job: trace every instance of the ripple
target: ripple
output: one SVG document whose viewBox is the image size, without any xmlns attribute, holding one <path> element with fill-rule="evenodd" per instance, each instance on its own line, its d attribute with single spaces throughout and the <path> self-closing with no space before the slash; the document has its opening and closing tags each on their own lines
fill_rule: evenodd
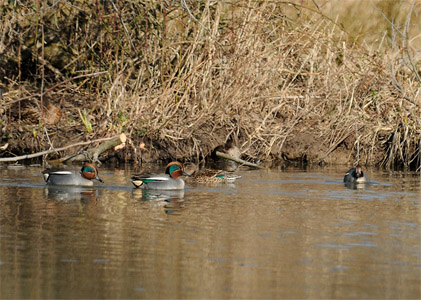
<svg viewBox="0 0 421 300">
<path fill-rule="evenodd" d="M 346 245 L 330 244 L 316 244 L 315 246 L 323 248 L 331 248 L 335 249 L 348 250 L 350 247 Z"/>
<path fill-rule="evenodd" d="M 331 267 L 329 271 L 332 272 L 337 272 L 349 270 L 347 269 L 349 268 L 341 265 L 337 265 L 339 266 L 335 266 Z"/>
<path fill-rule="evenodd" d="M 377 233 L 371 232 L 350 232 L 348 233 L 344 233 L 345 236 L 365 236 L 378 235 Z"/>
<path fill-rule="evenodd" d="M 63 258 L 59 261 L 67 263 L 75 263 L 79 261 L 75 258 Z"/>
<path fill-rule="evenodd" d="M 92 261 L 95 263 L 105 263 L 109 262 L 109 259 L 107 258 L 94 258 Z"/>
<path fill-rule="evenodd" d="M 361 241 L 363 242 L 353 243 L 347 243 L 347 245 L 352 246 L 369 247 L 376 247 L 378 246 L 372 243 L 373 242 L 365 241 Z"/>
</svg>

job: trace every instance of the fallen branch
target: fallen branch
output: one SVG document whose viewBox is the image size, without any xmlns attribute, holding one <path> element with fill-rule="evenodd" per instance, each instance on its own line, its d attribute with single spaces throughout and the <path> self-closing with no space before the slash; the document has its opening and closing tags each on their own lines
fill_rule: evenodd
<svg viewBox="0 0 421 300">
<path fill-rule="evenodd" d="M 240 164 L 251 167 L 258 168 L 262 168 L 262 167 L 256 164 L 248 162 L 239 158 L 235 158 L 227 154 L 222 152 L 217 151 L 215 152 L 216 156 L 226 159 L 231 160 Z"/>
<path fill-rule="evenodd" d="M 110 148 L 105 149 L 105 146 L 101 145 L 94 149 L 92 156 L 97 159 L 99 154 L 109 149 L 126 141 L 126 136 L 124 133 L 115 137 L 105 138 L 90 141 L 86 142 L 82 142 L 74 144 L 59 148 L 52 149 L 36 153 L 25 155 L 13 157 L 0 158 L 0 162 L 13 162 L 26 159 L 29 159 L 45 155 L 51 153 L 65 150 L 74 147 L 80 146 L 87 145 L 97 142 L 112 141 L 112 143 L 104 143 L 104 145 L 108 145 L 113 144 Z M 118 144 L 116 141 L 120 141 Z M 114 143 L 117 143 L 115 146 Z"/>
<path fill-rule="evenodd" d="M 53 161 L 51 162 L 56 162 L 63 163 L 70 162 L 91 161 L 99 163 L 98 159 L 99 155 L 117 146 L 126 142 L 126 135 L 123 133 L 119 135 L 112 138 L 108 140 L 104 143 L 95 148 L 87 150 L 83 153 L 62 158 Z"/>
</svg>

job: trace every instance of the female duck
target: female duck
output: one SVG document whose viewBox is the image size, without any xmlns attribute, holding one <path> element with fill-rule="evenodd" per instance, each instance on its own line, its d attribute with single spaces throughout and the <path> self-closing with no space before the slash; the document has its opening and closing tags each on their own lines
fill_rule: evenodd
<svg viewBox="0 0 421 300">
<path fill-rule="evenodd" d="M 345 174 L 344 178 L 344 182 L 347 183 L 366 183 L 370 181 L 369 177 L 363 172 L 360 165 L 358 165 L 354 168 L 352 168 Z"/>
<path fill-rule="evenodd" d="M 89 163 L 85 163 L 82 167 L 79 173 L 75 172 L 74 170 L 70 170 L 57 168 L 51 168 L 47 169 L 42 172 L 44 179 L 47 184 L 56 185 L 62 185 L 83 186 L 93 186 L 93 182 L 90 180 L 95 179 L 103 183 L 103 180 L 99 178 L 98 174 L 98 170 L 95 165 Z"/>
<path fill-rule="evenodd" d="M 241 178 L 241 176 L 233 174 L 229 174 L 221 170 L 203 170 L 199 172 L 197 166 L 192 163 L 187 163 L 185 170 L 190 176 L 188 181 L 192 182 L 201 183 L 232 183 L 236 181 L 236 179 Z"/>
<path fill-rule="evenodd" d="M 184 189 L 185 184 L 183 180 L 180 176 L 189 176 L 189 174 L 185 173 L 183 166 L 180 162 L 170 162 L 166 167 L 165 174 L 151 174 L 147 173 L 139 174 L 134 174 L 131 178 L 131 182 L 136 188 L 147 189 L 172 190 L 180 190 Z"/>
</svg>

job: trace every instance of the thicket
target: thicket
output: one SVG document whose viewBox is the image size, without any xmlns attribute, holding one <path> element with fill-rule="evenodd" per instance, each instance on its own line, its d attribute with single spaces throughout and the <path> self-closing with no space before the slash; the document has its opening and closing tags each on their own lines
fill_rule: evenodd
<svg viewBox="0 0 421 300">
<path fill-rule="evenodd" d="M 1 145 L 9 144 L 0 154 L 6 156 L 58 147 L 76 140 L 93 139 L 125 132 L 131 141 L 125 151 L 130 152 L 142 142 L 146 144 L 145 157 L 153 158 L 202 159 L 229 140 L 238 144 L 244 158 L 269 161 L 338 162 L 335 152 L 343 153 L 346 162 L 420 168 L 421 92 L 420 14 L 421 5 L 415 1 L 404 3 L 364 1 L 374 8 L 385 27 L 378 26 L 376 38 L 369 39 L 369 33 L 356 30 L 355 22 L 363 24 L 369 20 L 355 18 L 353 29 L 325 11 L 326 3 L 319 1 L 130 1 L 115 0 L 101 1 L 3 1 L 0 11 L 0 87 L 3 93 L 0 103 L 2 138 Z"/>
</svg>

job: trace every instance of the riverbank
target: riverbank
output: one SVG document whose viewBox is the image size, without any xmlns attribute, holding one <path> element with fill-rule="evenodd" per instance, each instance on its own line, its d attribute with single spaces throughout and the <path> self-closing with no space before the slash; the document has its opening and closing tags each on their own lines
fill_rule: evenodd
<svg viewBox="0 0 421 300">
<path fill-rule="evenodd" d="M 205 2 L 165 5 L 152 1 L 136 4 L 123 2 L 91 6 L 89 2 L 80 1 L 78 8 L 62 3 L 39 10 L 37 14 L 26 14 L 28 7 L 6 8 L 2 11 L 6 26 L 2 27 L 0 70 L 3 93 L 1 100 L 2 157 L 31 153 L 76 143 L 126 133 L 128 140 L 125 149 L 103 155 L 102 160 L 134 160 L 141 156 L 144 161 L 177 159 L 182 160 L 198 160 L 211 156 L 215 149 L 234 144 L 240 149 L 242 158 L 252 161 L 291 163 L 328 163 L 377 165 L 389 168 L 400 166 L 420 168 L 421 104 L 421 55 L 414 44 L 419 43 L 419 29 L 411 15 L 421 7 L 407 7 L 400 31 L 390 29 L 377 44 L 368 45 L 316 9 L 306 6 L 266 2 L 252 3 L 239 1 L 234 5 Z M 86 150 L 87 146 L 46 156 L 51 159 Z"/>
</svg>

